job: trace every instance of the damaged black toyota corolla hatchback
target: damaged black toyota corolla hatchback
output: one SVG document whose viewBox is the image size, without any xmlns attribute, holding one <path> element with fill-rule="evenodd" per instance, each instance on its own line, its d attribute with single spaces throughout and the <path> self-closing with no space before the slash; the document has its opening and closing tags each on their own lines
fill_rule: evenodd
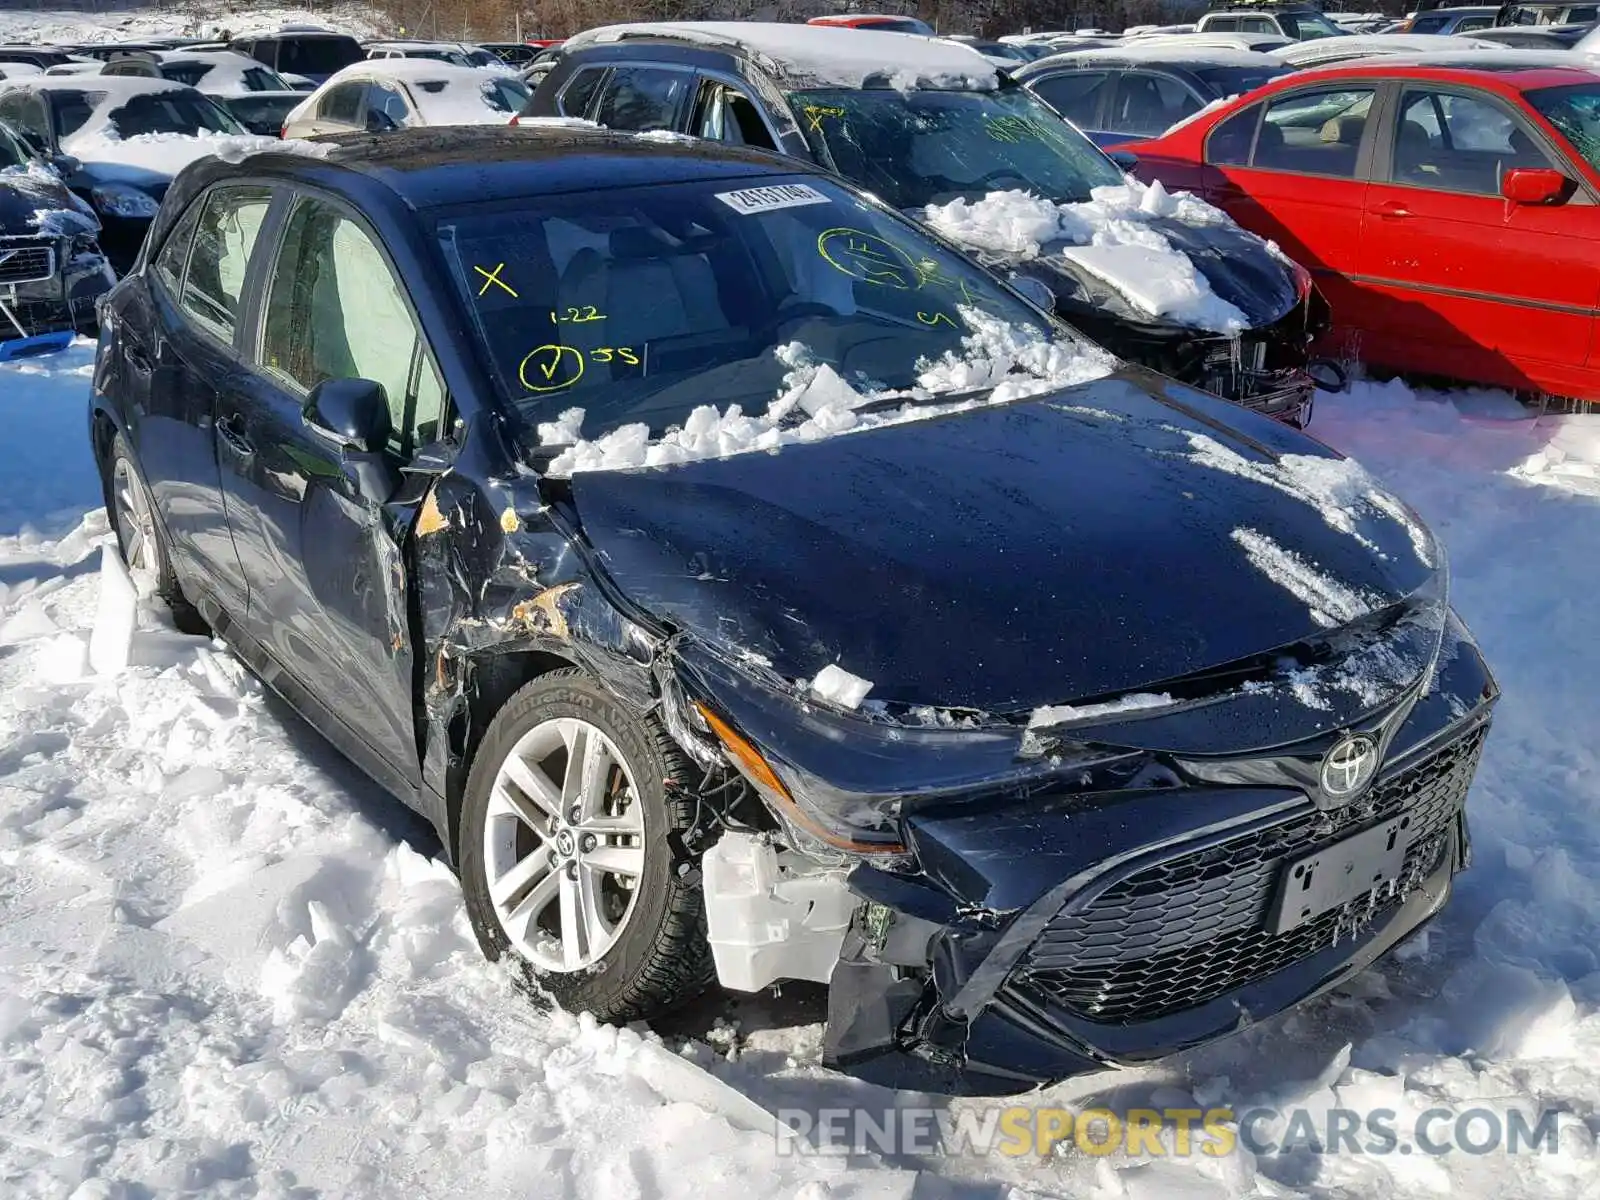
<svg viewBox="0 0 1600 1200">
<path fill-rule="evenodd" d="M 1350 977 L 1438 911 L 1468 854 L 1463 805 L 1497 692 L 1473 642 L 1448 609 L 1441 549 L 1415 516 L 1355 465 L 1283 426 L 1109 357 L 869 196 L 761 154 L 573 129 L 475 129 L 336 139 L 325 158 L 285 152 L 190 167 L 169 192 L 137 269 L 106 302 L 90 423 L 122 550 L 186 621 L 205 621 L 356 763 L 432 820 L 461 874 L 468 912 L 487 955 L 509 958 L 563 1004 L 618 1021 L 658 1015 L 714 982 L 745 991 L 796 978 L 832 984 L 826 1061 L 887 1079 L 994 1092 L 1160 1054 L 1235 1030 Z"/>
</svg>

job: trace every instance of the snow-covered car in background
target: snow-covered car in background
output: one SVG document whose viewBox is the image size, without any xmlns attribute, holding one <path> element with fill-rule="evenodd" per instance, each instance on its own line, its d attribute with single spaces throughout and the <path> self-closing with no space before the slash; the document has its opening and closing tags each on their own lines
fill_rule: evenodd
<svg viewBox="0 0 1600 1200">
<path fill-rule="evenodd" d="M 91 333 L 96 329 L 95 304 L 114 282 L 112 271 L 98 244 L 99 223 L 92 211 L 64 185 L 54 167 L 42 161 L 30 146 L 0 122 L 0 361 L 59 345 L 79 332 Z"/>
<path fill-rule="evenodd" d="M 0 117 L 41 156 L 59 162 L 67 186 L 92 206 L 102 225 L 101 244 L 119 274 L 131 265 L 171 178 L 192 160 L 213 153 L 242 150 L 257 141 L 211 98 L 186 85 L 148 78 L 95 76 L 45 77 L 0 82 Z"/>
<path fill-rule="evenodd" d="M 420 59 L 393 58 L 366 61 L 339 71 L 288 114 L 283 127 L 284 137 L 304 137 L 360 131 L 385 132 L 412 127 L 438 125 L 507 124 L 527 103 L 531 92 L 515 75 Z"/>
<path fill-rule="evenodd" d="M 289 113 L 305 99 L 305 92 L 291 88 L 288 81 L 255 59 L 237 52 L 180 50 L 174 51 L 133 52 L 110 59 L 101 74 L 165 79 L 190 85 L 211 96 L 252 134 L 278 136 Z"/>
<path fill-rule="evenodd" d="M 744 148 L 590 130 L 479 127 L 343 139 L 317 160 L 286 152 L 196 165 L 169 192 L 139 269 L 105 300 L 89 425 L 119 543 L 132 569 L 189 620 L 203 620 L 357 764 L 431 820 L 457 868 L 478 941 L 572 1008 L 618 1022 L 655 1017 L 716 981 L 751 992 L 788 978 L 831 983 L 826 1061 L 894 1081 L 1004 1092 L 1227 1035 L 1353 976 L 1439 910 L 1467 856 L 1464 801 L 1498 693 L 1473 641 L 1448 608 L 1443 551 L 1414 514 L 1355 464 L 1294 430 L 1104 354 L 915 223 L 821 170 Z"/>
<path fill-rule="evenodd" d="M 236 36 L 230 42 L 228 48 L 256 59 L 276 71 L 294 85 L 319 85 L 339 70 L 365 58 L 365 51 L 354 37 L 333 30 L 302 26 L 285 26 L 280 29 Z"/>
<path fill-rule="evenodd" d="M 431 60 L 461 66 L 515 73 L 515 69 L 509 65 L 501 55 L 484 47 L 462 43 L 395 40 L 375 40 L 364 43 L 368 59 L 410 58 Z"/>
<path fill-rule="evenodd" d="M 771 149 L 834 169 L 897 209 L 930 224 L 1003 276 L 1018 280 L 1059 315 L 1117 354 L 1291 423 L 1304 423 L 1315 388 L 1306 351 L 1329 318 L 1308 272 L 1204 202 L 1143 188 L 1038 98 L 963 45 L 905 35 L 752 22 L 623 25 L 588 31 L 566 41 L 561 62 L 538 84 L 528 115 L 586 117 L 612 128 L 679 133 Z M 1337 387 L 1341 377 L 1331 364 L 1323 382 Z"/>
</svg>

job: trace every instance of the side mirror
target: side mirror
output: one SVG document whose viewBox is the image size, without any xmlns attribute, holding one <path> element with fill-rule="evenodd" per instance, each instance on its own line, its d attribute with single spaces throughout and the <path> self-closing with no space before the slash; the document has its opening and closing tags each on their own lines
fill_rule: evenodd
<svg viewBox="0 0 1600 1200">
<path fill-rule="evenodd" d="M 1501 195 L 1509 202 L 1525 205 L 1550 205 L 1562 203 L 1567 197 L 1572 184 L 1561 172 L 1548 168 L 1512 168 L 1504 173 L 1501 184 Z"/>
<path fill-rule="evenodd" d="M 1137 168 L 1139 161 L 1138 155 L 1131 151 L 1123 149 L 1106 151 L 1108 157 L 1125 172 L 1130 173 Z"/>
<path fill-rule="evenodd" d="M 366 453 L 377 453 L 385 448 L 392 432 L 392 423 L 385 388 L 377 382 L 356 378 L 328 379 L 315 387 L 307 398 L 303 411 L 305 423 L 348 448 Z"/>
</svg>

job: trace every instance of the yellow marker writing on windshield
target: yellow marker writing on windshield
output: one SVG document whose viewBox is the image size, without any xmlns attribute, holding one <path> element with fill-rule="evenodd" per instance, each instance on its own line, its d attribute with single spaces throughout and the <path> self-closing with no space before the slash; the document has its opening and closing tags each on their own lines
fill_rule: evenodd
<svg viewBox="0 0 1600 1200">
<path fill-rule="evenodd" d="M 491 272 L 480 266 L 474 266 L 473 270 L 484 277 L 485 281 L 478 293 L 479 298 L 484 296 L 491 286 L 497 286 L 514 298 L 518 298 L 518 294 L 510 285 L 500 278 L 500 274 L 507 264 L 500 262 Z"/>
<path fill-rule="evenodd" d="M 537 348 L 526 356 L 519 366 L 518 378 L 529 392 L 547 392 L 565 389 L 578 382 L 584 373 L 585 363 L 583 354 L 575 348 L 562 344 L 547 344 Z"/>
<path fill-rule="evenodd" d="M 916 315 L 919 322 L 931 326 L 946 325 L 956 329 L 956 322 L 945 313 L 935 312 L 931 313 L 918 311 Z"/>
</svg>

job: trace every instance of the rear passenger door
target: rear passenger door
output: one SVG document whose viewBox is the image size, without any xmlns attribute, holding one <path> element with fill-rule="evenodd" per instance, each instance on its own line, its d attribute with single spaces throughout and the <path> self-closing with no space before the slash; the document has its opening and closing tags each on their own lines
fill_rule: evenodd
<svg viewBox="0 0 1600 1200">
<path fill-rule="evenodd" d="M 248 585 L 230 533 L 222 492 L 217 442 L 219 397 L 232 388 L 245 368 L 237 346 L 242 303 L 251 260 L 270 206 L 273 192 L 261 185 L 218 185 L 193 202 L 154 256 L 147 278 L 155 320 L 154 330 L 118 329 L 133 395 L 144 399 L 135 441 L 142 468 L 165 519 L 181 572 L 237 620 L 247 611 Z"/>
<path fill-rule="evenodd" d="M 1518 363 L 1539 369 L 1580 368 L 1586 361 L 1593 315 L 1600 296 L 1600 268 L 1591 238 L 1579 233 L 1595 220 L 1595 207 L 1585 192 L 1560 205 L 1516 205 L 1502 199 L 1501 180 L 1511 168 L 1564 168 L 1522 116 L 1498 98 L 1472 89 L 1406 85 L 1398 94 L 1366 196 L 1360 274 L 1372 320 L 1372 350 L 1389 366 L 1442 372 L 1453 366 L 1469 377 L 1496 381 L 1507 387 L 1533 386 Z"/>
<path fill-rule="evenodd" d="M 1342 325 L 1361 317 L 1350 277 L 1357 273 L 1368 170 L 1376 128 L 1369 119 L 1379 101 L 1378 86 L 1302 87 L 1249 107 L 1217 125 L 1208 136 L 1205 149 L 1207 196 L 1249 230 L 1273 241 L 1316 276 Z"/>
<path fill-rule="evenodd" d="M 591 117 L 606 128 L 632 132 L 663 130 L 683 132 L 696 77 L 692 69 L 665 64 L 644 64 L 626 63 L 615 65 L 601 87 Z"/>
</svg>

